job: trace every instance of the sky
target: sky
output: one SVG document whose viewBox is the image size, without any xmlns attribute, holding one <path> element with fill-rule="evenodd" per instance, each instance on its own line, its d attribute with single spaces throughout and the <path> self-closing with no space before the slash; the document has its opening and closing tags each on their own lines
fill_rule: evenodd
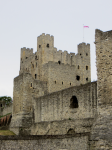
<svg viewBox="0 0 112 150">
<path fill-rule="evenodd" d="M 54 37 L 54 45 L 57 49 L 62 51 L 66 50 L 70 53 L 71 52 L 77 53 L 77 45 L 83 42 L 90 44 L 91 62 L 91 81 L 97 80 L 96 63 L 96 53 L 94 41 L 95 41 L 95 29 L 99 29 L 105 31 L 112 30 L 112 21 L 111 17 L 112 13 L 112 0 L 54 0 L 0 0 L 0 96 L 9 96 L 13 98 L 13 79 L 19 75 L 20 65 L 20 49 L 23 47 L 29 48 L 33 48 L 33 52 L 36 52 L 37 48 L 37 37 L 43 33 L 53 35 Z M 84 29 L 84 42 L 83 40 L 83 25 L 90 27 Z"/>
</svg>

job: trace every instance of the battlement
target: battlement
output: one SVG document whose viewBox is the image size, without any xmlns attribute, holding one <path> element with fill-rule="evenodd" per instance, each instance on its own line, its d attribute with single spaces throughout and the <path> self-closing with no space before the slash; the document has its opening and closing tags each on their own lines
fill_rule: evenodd
<svg viewBox="0 0 112 150">
<path fill-rule="evenodd" d="M 52 38 L 53 39 L 55 37 L 49 34 L 42 33 L 41 35 L 37 37 L 37 38 L 41 39 L 39 38 L 51 39 Z"/>
<path fill-rule="evenodd" d="M 95 45 L 97 41 L 98 42 L 102 40 L 107 40 L 105 41 L 112 39 L 112 30 L 105 32 L 102 31 L 98 29 L 96 29 L 95 32 Z"/>
<path fill-rule="evenodd" d="M 23 51 L 33 51 L 33 48 L 28 48 L 24 47 L 20 49 Z"/>
</svg>

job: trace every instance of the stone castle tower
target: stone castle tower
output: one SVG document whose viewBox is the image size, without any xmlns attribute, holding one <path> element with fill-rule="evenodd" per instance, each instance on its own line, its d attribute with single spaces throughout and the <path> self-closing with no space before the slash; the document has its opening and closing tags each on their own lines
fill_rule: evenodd
<svg viewBox="0 0 112 150">
<path fill-rule="evenodd" d="M 97 97 L 98 105 L 97 110 L 98 116 L 94 123 L 92 128 L 91 139 L 93 141 L 91 145 L 92 150 L 95 149 L 95 150 L 104 149 L 111 149 L 112 147 L 112 121 L 111 123 L 112 117 L 112 30 L 110 31 L 104 32 L 100 30 L 96 29 L 95 34 L 96 53 L 96 58 L 97 76 L 98 80 L 97 81 Z"/>
<path fill-rule="evenodd" d="M 19 139 L 16 143 L 17 147 L 23 148 L 28 146 L 31 150 L 33 143 L 35 148 L 43 150 L 43 148 L 47 149 L 60 150 L 64 149 L 69 150 L 75 149 L 78 150 L 112 150 L 112 31 L 104 32 L 96 28 L 95 33 L 96 57 L 97 76 L 98 80 L 94 82 L 87 82 L 91 81 L 90 52 L 90 45 L 88 44 L 82 43 L 78 45 L 78 54 L 72 53 L 68 54 L 67 50 L 63 52 L 61 50 L 57 51 L 57 50 L 54 46 L 54 40 L 53 36 L 42 34 L 37 39 L 37 52 L 33 55 L 33 49 L 21 48 L 20 68 L 19 75 L 14 79 L 13 102 L 13 107 L 12 118 L 10 126 L 10 130 L 14 132 L 18 135 L 28 135 L 28 137 L 23 137 L 24 140 Z M 12 141 L 9 136 L 9 140 L 4 140 L 6 148 L 9 143 L 9 147 L 14 145 L 15 139 L 12 138 Z M 1 144 L 4 148 L 4 142 L 1 141 Z M 31 135 L 38 135 L 36 136 L 30 136 Z M 21 143 L 22 140 L 23 146 Z"/>
<path fill-rule="evenodd" d="M 54 37 L 47 34 L 45 35 L 44 33 L 38 37 L 37 40 L 37 52 L 33 53 L 33 49 L 25 48 L 21 48 L 20 68 L 19 75 L 19 76 L 14 79 L 13 101 L 13 117 L 12 122 L 13 126 L 21 126 L 25 125 L 26 127 L 26 122 L 21 120 L 26 120 L 24 119 L 26 118 L 22 119 L 24 115 L 27 119 L 28 120 L 30 120 L 29 125 L 32 124 L 32 121 L 34 109 L 34 104 L 33 99 L 45 95 L 49 93 L 55 92 L 68 88 L 75 86 L 79 86 L 79 85 L 87 83 L 91 81 L 91 74 L 90 53 L 90 44 L 88 44 L 82 43 L 78 45 L 78 52 L 75 56 L 75 53 L 70 53 L 70 54 L 66 51 L 62 52 L 62 50 L 57 51 L 57 50 L 54 46 Z M 18 118 L 18 122 L 17 124 L 17 119 L 15 118 Z"/>
</svg>

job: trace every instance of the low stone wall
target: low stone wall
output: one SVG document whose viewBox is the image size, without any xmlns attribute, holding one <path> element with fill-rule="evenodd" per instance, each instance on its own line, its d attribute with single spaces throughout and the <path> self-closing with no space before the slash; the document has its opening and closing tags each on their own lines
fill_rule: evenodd
<svg viewBox="0 0 112 150">
<path fill-rule="evenodd" d="M 60 135 L 50 136 L 52 135 L 44 136 L 29 136 L 25 137 L 17 136 L 7 136 L 9 137 L 0 136 L 0 150 L 6 149 L 10 150 L 14 149 L 18 150 L 22 149 L 27 150 L 59 150 L 89 150 L 89 146 L 88 141 L 89 137 L 89 133 L 85 133 L 87 134 L 83 134 L 65 135 Z"/>
<path fill-rule="evenodd" d="M 63 120 L 59 121 L 45 122 L 36 123 L 31 126 L 31 128 L 29 128 L 29 132 L 30 131 L 32 132 L 29 134 L 34 135 L 62 135 L 69 134 L 69 131 L 71 134 L 71 131 L 75 133 L 82 133 L 91 132 L 91 127 L 93 124 L 94 118 L 86 118 L 88 119 L 84 119 L 80 120 L 81 119 L 73 120 Z M 28 132 L 27 129 L 26 131 Z"/>
</svg>

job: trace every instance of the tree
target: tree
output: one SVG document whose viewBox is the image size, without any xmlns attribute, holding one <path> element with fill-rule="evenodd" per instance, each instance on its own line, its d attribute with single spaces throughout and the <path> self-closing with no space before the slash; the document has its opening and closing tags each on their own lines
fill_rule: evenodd
<svg viewBox="0 0 112 150">
<path fill-rule="evenodd" d="M 8 104 L 12 103 L 12 98 L 7 96 L 2 96 L 1 98 L 0 96 L 0 101 L 5 101 L 5 105 L 10 105 Z"/>
</svg>

